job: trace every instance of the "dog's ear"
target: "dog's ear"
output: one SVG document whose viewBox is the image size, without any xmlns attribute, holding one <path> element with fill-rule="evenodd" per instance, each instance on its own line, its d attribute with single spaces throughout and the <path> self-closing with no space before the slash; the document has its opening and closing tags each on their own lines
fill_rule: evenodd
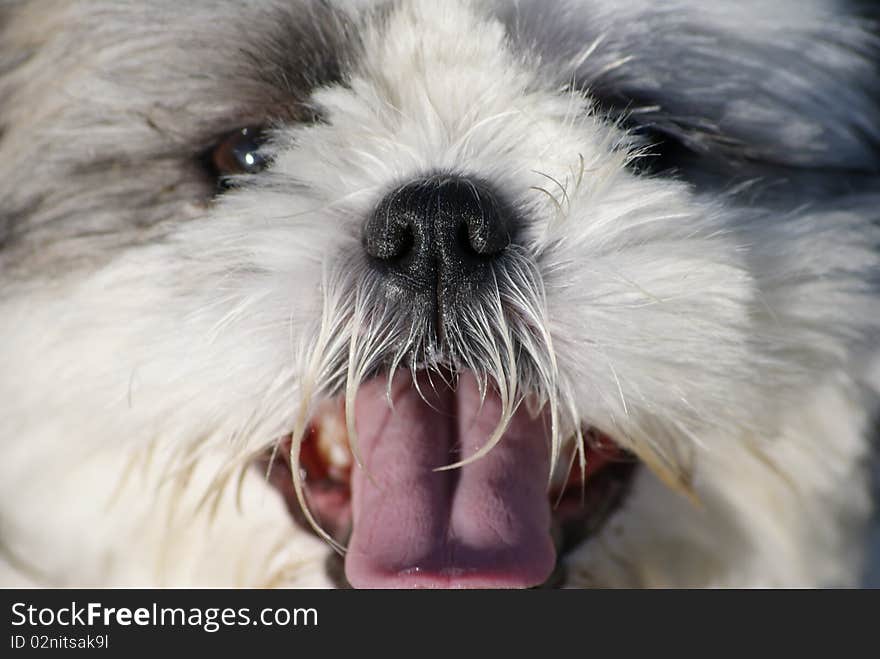
<svg viewBox="0 0 880 659">
<path fill-rule="evenodd" d="M 828 0 L 766 2 L 755 0 L 727 3 L 681 0 L 671 3 L 638 0 L 622 3 L 611 0 L 572 0 L 562 25 L 551 25 L 526 3 L 520 6 L 513 28 L 543 50 L 542 56 L 573 63 L 575 81 L 597 101 L 599 108 L 671 152 L 673 161 L 682 154 L 787 167 L 880 172 L 880 38 L 870 14 L 878 14 L 876 3 L 865 1 L 846 12 L 841 3 Z"/>
<path fill-rule="evenodd" d="M 815 16 L 804 6 L 777 15 L 746 1 L 724 11 L 665 12 L 653 9 L 623 28 L 606 56 L 621 62 L 617 70 L 587 58 L 578 74 L 601 105 L 628 125 L 647 134 L 648 139 L 665 144 L 660 156 L 673 149 L 673 159 L 682 152 L 773 166 L 877 173 L 880 169 L 880 47 L 874 22 L 858 16 L 816 12 Z M 628 51 L 627 44 L 638 43 L 638 47 Z M 632 34 L 633 22 L 642 26 Z"/>
</svg>

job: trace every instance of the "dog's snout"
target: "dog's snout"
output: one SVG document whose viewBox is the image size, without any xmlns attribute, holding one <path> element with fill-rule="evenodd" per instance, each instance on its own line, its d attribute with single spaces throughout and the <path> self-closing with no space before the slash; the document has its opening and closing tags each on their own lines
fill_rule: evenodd
<svg viewBox="0 0 880 659">
<path fill-rule="evenodd" d="M 371 258 L 381 266 L 387 275 L 393 277 L 405 287 L 425 292 L 437 289 L 440 296 L 451 287 L 462 285 L 473 287 L 488 277 L 492 264 L 508 247 L 511 241 L 509 219 L 495 195 L 482 182 L 456 177 L 423 179 L 396 189 L 381 201 L 367 222 L 364 234 L 364 247 Z"/>
</svg>

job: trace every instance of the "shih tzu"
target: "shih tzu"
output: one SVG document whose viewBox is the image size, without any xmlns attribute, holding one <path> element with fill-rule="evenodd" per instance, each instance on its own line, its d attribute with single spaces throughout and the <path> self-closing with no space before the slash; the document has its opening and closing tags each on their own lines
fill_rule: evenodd
<svg viewBox="0 0 880 659">
<path fill-rule="evenodd" d="M 871 510 L 870 455 L 880 377 L 880 44 L 868 4 L 830 0 L 675 0 L 443 1 L 199 0 L 1 0 L 0 19 L 0 582 L 4 585 L 209 585 L 403 587 L 821 586 L 859 583 Z"/>
</svg>

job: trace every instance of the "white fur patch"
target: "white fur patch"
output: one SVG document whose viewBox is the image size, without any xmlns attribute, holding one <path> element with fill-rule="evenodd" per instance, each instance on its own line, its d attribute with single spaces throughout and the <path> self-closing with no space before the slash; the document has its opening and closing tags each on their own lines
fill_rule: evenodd
<svg viewBox="0 0 880 659">
<path fill-rule="evenodd" d="M 0 84 L 0 262 L 11 273 L 0 285 L 0 584 L 328 586 L 326 544 L 292 523 L 283 503 L 246 460 L 294 428 L 302 399 L 321 384 L 306 379 L 334 281 L 351 284 L 364 219 L 389 189 L 434 172 L 452 172 L 492 182 L 525 219 L 522 246 L 540 274 L 565 414 L 603 429 L 646 461 L 627 500 L 606 526 L 567 558 L 570 586 L 852 585 L 861 575 L 862 535 L 870 515 L 867 460 L 878 369 L 867 372 L 879 328 L 877 155 L 869 146 L 880 130 L 866 118 L 880 80 L 867 61 L 877 42 L 832 2 L 737 3 L 736 9 L 679 1 L 660 12 L 653 3 L 582 0 L 547 9 L 538 26 L 534 6 L 407 0 L 369 13 L 345 2 L 358 41 L 341 82 L 320 82 L 307 96 L 323 117 L 315 124 L 276 119 L 269 146 L 272 166 L 209 204 L 210 188 L 194 171 L 195 155 L 218 133 L 258 116 L 234 71 L 236 53 L 215 54 L 239 34 L 257 51 L 274 13 L 308 15 L 307 3 L 272 2 L 255 9 L 236 2 L 152 3 L 130 14 L 115 2 L 54 2 L 48 12 L 19 3 L 1 11 Z M 742 157 L 744 178 L 780 191 L 769 201 L 696 176 L 648 175 L 631 166 L 646 147 L 599 98 L 616 89 L 633 96 L 632 119 L 648 113 L 711 166 Z M 875 186 L 852 182 L 852 193 L 811 192 L 798 169 L 818 169 L 831 182 L 865 171 Z M 703 29 L 715 55 L 701 60 L 703 43 L 678 31 L 691 23 Z M 648 107 L 651 85 L 661 86 L 662 109 Z M 827 37 L 846 34 L 849 47 Z"/>
</svg>

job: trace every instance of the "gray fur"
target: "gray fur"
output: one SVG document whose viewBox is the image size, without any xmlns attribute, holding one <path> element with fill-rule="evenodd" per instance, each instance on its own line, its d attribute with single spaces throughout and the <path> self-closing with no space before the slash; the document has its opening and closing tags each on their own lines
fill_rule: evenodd
<svg viewBox="0 0 880 659">
<path fill-rule="evenodd" d="M 877 84 L 880 41 L 877 25 L 847 13 L 844 6 L 826 13 L 819 24 L 788 21 L 783 11 L 775 22 L 750 21 L 749 3 L 618 3 L 596 0 L 585 3 L 568 3 L 568 11 L 546 12 L 541 2 L 518 3 L 507 15 L 516 43 L 530 44 L 549 62 L 548 69 L 571 77 L 572 83 L 588 91 L 602 109 L 656 145 L 649 154 L 671 153 L 665 164 L 692 183 L 717 188 L 758 180 L 771 202 L 797 205 L 802 197 L 876 190 L 880 167 L 880 91 Z M 574 61 L 594 41 L 596 51 L 574 69 L 559 64 Z M 749 202 L 756 200 L 751 185 Z M 644 166 L 652 167 L 650 154 Z"/>
<path fill-rule="evenodd" d="M 15 135 L 5 139 L 4 152 L 16 154 L 0 162 L 0 176 L 5 181 L 0 218 L 0 265 L 14 275 L 59 272 L 59 263 L 100 262 L 106 252 L 166 236 L 164 223 L 180 203 L 207 204 L 214 193 L 214 185 L 201 161 L 203 154 L 226 133 L 241 126 L 312 121 L 318 112 L 308 101 L 313 88 L 342 81 L 358 41 L 346 15 L 320 1 L 254 3 L 242 12 L 210 0 L 189 3 L 185 14 L 173 9 L 174 2 L 123 2 L 102 4 L 42 0 L 10 3 L 0 36 L 0 115 L 0 126 L 13 124 Z M 33 109 L 44 86 L 74 73 L 80 78 L 63 107 Z M 49 8 L 66 24 L 63 30 L 45 30 L 40 20 Z M 56 185 L 30 186 L 35 167 Z M 141 63 L 161 56 L 168 65 L 144 68 Z M 140 26 L 136 35 L 119 27 L 131 22 Z"/>
</svg>

